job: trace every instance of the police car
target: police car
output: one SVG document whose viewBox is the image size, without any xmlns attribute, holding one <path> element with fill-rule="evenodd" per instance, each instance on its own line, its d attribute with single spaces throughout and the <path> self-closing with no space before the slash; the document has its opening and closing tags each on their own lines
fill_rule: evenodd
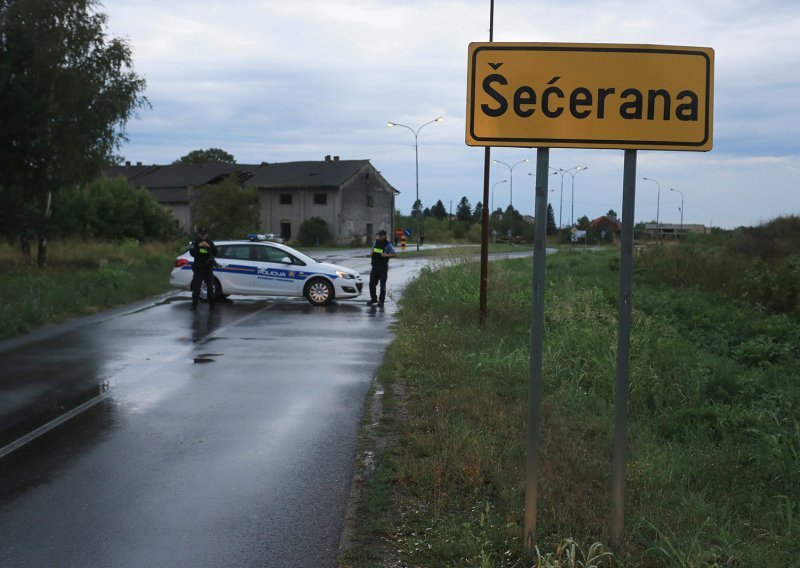
<svg viewBox="0 0 800 568">
<path fill-rule="evenodd" d="M 312 305 L 325 305 L 336 299 L 356 298 L 362 292 L 363 282 L 359 273 L 346 267 L 320 262 L 288 246 L 276 242 L 240 240 L 215 241 L 218 251 L 216 258 L 217 265 L 213 270 L 215 282 L 215 299 L 233 295 L 257 295 L 305 297 Z M 192 258 L 188 250 L 176 258 L 170 278 L 170 286 L 189 291 L 192 279 Z M 201 290 L 201 298 L 206 299 L 207 292 L 203 283 Z"/>
</svg>

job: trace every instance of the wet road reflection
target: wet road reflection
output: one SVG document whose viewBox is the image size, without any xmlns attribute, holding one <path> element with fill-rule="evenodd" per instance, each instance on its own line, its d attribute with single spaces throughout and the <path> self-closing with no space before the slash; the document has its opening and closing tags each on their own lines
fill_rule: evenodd
<svg viewBox="0 0 800 568">
<path fill-rule="evenodd" d="M 191 312 L 187 294 L 67 326 L 62 333 L 49 332 L 0 345 L 0 401 L 0 444 L 7 450 L 0 458 L 0 566 L 261 566 L 301 568 L 334 566 L 364 400 L 389 340 L 396 305 L 390 301 L 384 309 L 368 309 L 363 299 L 316 307 L 298 299 L 235 298 L 212 311 L 203 305 Z M 423 263 L 400 265 L 390 273 L 390 287 L 396 295 Z"/>
</svg>

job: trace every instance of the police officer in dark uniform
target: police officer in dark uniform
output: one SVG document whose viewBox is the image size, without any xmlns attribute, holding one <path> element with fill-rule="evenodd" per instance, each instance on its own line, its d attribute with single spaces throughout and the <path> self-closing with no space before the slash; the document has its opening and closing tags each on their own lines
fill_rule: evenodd
<svg viewBox="0 0 800 568">
<path fill-rule="evenodd" d="M 386 293 L 386 284 L 388 273 L 388 269 L 389 259 L 396 256 L 396 251 L 393 246 L 387 239 L 387 232 L 382 229 L 377 232 L 377 238 L 373 246 L 371 253 L 371 270 L 369 283 L 370 299 L 367 303 L 368 307 L 376 304 L 381 308 L 384 304 Z M 377 287 L 380 283 L 380 296 L 377 295 Z"/>
<path fill-rule="evenodd" d="M 202 283 L 206 282 L 207 298 L 210 308 L 214 309 L 214 285 L 213 268 L 215 264 L 215 258 L 217 254 L 217 248 L 213 241 L 208 237 L 208 230 L 201 226 L 198 230 L 198 238 L 192 241 L 189 251 L 194 260 L 192 265 L 193 275 L 191 286 L 192 294 L 192 300 L 191 309 L 196 309 L 198 302 Z"/>
</svg>

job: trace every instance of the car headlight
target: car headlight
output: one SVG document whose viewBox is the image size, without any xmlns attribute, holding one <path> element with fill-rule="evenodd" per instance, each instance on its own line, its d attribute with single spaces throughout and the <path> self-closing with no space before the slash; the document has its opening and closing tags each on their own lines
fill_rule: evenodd
<svg viewBox="0 0 800 568">
<path fill-rule="evenodd" d="M 348 279 L 355 279 L 354 275 L 350 273 L 342 271 L 336 271 L 337 276 L 341 278 Z"/>
</svg>

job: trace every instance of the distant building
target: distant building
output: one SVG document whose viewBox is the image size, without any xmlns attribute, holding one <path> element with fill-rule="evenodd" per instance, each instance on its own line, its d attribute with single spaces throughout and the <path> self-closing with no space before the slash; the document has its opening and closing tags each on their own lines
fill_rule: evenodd
<svg viewBox="0 0 800 568">
<path fill-rule="evenodd" d="M 705 234 L 711 231 L 705 225 L 699 224 L 691 224 L 653 223 L 645 223 L 644 228 L 645 232 L 654 238 L 669 239 L 678 239 L 682 234 L 693 233 Z"/>
<path fill-rule="evenodd" d="M 597 218 L 590 223 L 588 230 L 603 235 L 605 232 L 605 237 L 613 243 L 617 242 L 617 239 L 621 236 L 622 225 L 619 220 L 614 217 L 604 215 Z"/>
<path fill-rule="evenodd" d="M 354 241 L 366 243 L 372 241 L 378 229 L 384 228 L 392 234 L 396 191 L 371 164 L 369 160 L 341 160 L 336 156 L 326 156 L 324 160 L 280 163 L 263 163 L 256 165 L 212 163 L 201 165 L 185 165 L 145 166 L 140 163 L 109 167 L 104 172 L 107 177 L 125 177 L 132 185 L 148 189 L 159 202 L 169 208 L 183 230 L 189 233 L 193 232 L 196 206 L 205 186 L 217 184 L 231 175 L 236 175 L 242 187 L 255 188 L 259 193 L 260 232 L 278 234 L 287 240 L 294 238 L 300 225 L 309 218 L 318 217 L 325 220 L 337 244 L 347 244 Z"/>
</svg>

